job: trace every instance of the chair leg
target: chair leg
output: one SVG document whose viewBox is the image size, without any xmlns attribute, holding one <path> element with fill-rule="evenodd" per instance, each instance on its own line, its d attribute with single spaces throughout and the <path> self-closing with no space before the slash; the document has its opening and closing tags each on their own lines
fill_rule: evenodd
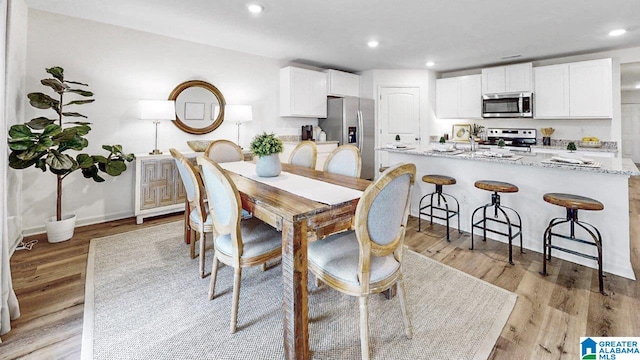
<svg viewBox="0 0 640 360">
<path fill-rule="evenodd" d="M 200 277 L 203 278 L 205 277 L 205 249 L 206 243 L 205 239 L 206 239 L 204 232 L 200 233 L 199 234 L 200 249 L 199 258 L 199 267 Z"/>
<path fill-rule="evenodd" d="M 405 327 L 405 333 L 408 339 L 412 339 L 412 326 L 408 312 L 406 304 L 406 297 L 403 278 L 402 278 L 397 282 L 398 286 L 397 287 L 399 300 L 403 316 L 403 320 Z"/>
<path fill-rule="evenodd" d="M 189 242 L 190 250 L 190 255 L 191 259 L 194 259 L 196 257 L 195 250 L 196 234 L 195 230 L 191 229 L 189 231 L 189 236 L 190 244 Z"/>
<path fill-rule="evenodd" d="M 360 321 L 360 332 L 361 350 L 362 360 L 369 360 L 370 356 L 369 351 L 369 338 L 368 315 L 368 298 L 366 295 L 359 297 Z"/>
<path fill-rule="evenodd" d="M 213 299 L 215 295 L 215 288 L 217 277 L 218 263 L 218 258 L 214 255 L 213 263 L 212 268 L 210 284 L 209 293 L 208 292 L 209 301 Z"/>
<path fill-rule="evenodd" d="M 241 281 L 241 273 L 242 269 L 236 267 L 234 277 L 234 284 L 231 315 L 230 333 L 236 333 L 237 318 L 238 306 L 240 289 Z"/>
<path fill-rule="evenodd" d="M 322 283 L 318 276 L 315 276 L 315 286 L 316 288 L 320 287 Z"/>
<path fill-rule="evenodd" d="M 262 264 L 260 268 L 263 272 L 267 270 L 267 264 L 266 262 Z"/>
</svg>

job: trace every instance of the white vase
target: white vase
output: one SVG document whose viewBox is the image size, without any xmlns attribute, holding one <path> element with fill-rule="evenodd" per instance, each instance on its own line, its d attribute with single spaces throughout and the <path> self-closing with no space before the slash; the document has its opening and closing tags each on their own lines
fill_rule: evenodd
<svg viewBox="0 0 640 360">
<path fill-rule="evenodd" d="M 45 226 L 47 234 L 47 238 L 49 243 L 56 243 L 68 240 L 72 238 L 74 234 L 75 225 L 76 221 L 76 214 L 69 214 L 67 215 L 63 215 L 61 221 L 56 221 L 56 216 L 52 217 L 45 220 Z"/>
<path fill-rule="evenodd" d="M 281 173 L 282 169 L 281 163 L 278 154 L 273 154 L 259 157 L 256 163 L 256 174 L 261 177 L 273 177 L 277 176 Z"/>
</svg>

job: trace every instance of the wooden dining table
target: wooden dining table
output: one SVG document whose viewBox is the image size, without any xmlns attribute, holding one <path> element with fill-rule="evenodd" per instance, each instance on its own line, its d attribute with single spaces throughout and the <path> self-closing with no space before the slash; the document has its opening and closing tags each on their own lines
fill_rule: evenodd
<svg viewBox="0 0 640 360">
<path fill-rule="evenodd" d="M 269 224 L 282 232 L 283 317 L 284 323 L 284 350 L 286 359 L 310 359 L 309 349 L 307 283 L 308 279 L 307 260 L 307 243 L 333 233 L 351 228 L 353 218 L 359 198 L 334 205 L 329 205 L 308 199 L 240 175 L 228 170 L 226 172 L 234 182 L 240 193 L 243 208 L 253 214 L 253 216 Z M 283 171 L 294 174 L 362 191 L 370 185 L 371 181 L 314 170 L 282 163 Z"/>
</svg>

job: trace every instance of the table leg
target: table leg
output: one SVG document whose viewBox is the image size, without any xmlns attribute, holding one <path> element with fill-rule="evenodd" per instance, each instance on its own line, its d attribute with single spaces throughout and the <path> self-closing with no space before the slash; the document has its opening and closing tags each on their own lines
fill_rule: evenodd
<svg viewBox="0 0 640 360">
<path fill-rule="evenodd" d="M 307 228 L 306 219 L 296 222 L 283 221 L 282 232 L 282 241 L 283 301 L 284 327 L 284 338 L 285 358 L 291 360 L 309 359 L 307 281 L 308 276 L 307 261 Z"/>
</svg>

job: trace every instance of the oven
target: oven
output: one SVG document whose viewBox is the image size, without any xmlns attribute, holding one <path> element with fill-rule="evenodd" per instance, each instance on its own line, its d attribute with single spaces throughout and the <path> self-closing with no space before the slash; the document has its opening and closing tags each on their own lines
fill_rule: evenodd
<svg viewBox="0 0 640 360">
<path fill-rule="evenodd" d="M 493 145 L 497 145 L 500 139 L 504 140 L 505 146 L 521 148 L 527 148 L 525 150 L 529 150 L 531 145 L 536 145 L 537 132 L 536 129 L 503 128 L 490 128 L 486 130 L 487 136 L 487 140 L 484 144 Z"/>
</svg>

